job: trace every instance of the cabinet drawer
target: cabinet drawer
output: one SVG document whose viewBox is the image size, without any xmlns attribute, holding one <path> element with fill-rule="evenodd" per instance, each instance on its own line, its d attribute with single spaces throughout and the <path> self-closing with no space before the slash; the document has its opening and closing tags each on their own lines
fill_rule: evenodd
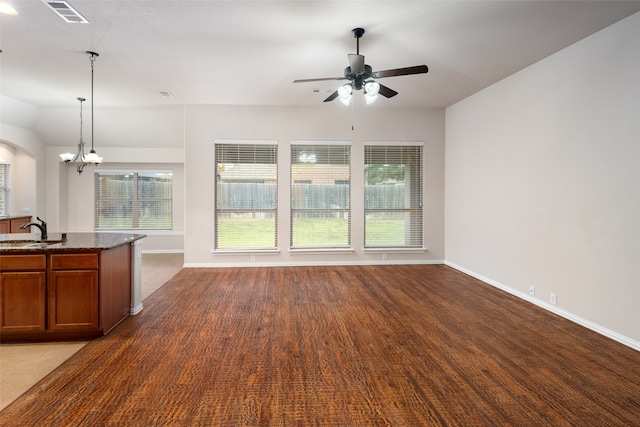
<svg viewBox="0 0 640 427">
<path fill-rule="evenodd" d="M 0 256 L 0 270 L 5 271 L 42 270 L 46 269 L 46 254 L 29 254 L 27 255 L 4 255 Z"/>
<path fill-rule="evenodd" d="M 50 265 L 52 270 L 84 269 L 98 269 L 98 253 L 83 253 L 77 254 L 50 254 Z"/>
</svg>

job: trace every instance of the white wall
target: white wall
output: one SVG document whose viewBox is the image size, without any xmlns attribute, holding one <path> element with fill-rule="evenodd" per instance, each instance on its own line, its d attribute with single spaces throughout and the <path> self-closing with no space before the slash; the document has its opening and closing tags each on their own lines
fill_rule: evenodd
<svg viewBox="0 0 640 427">
<path fill-rule="evenodd" d="M 386 109 L 375 104 L 368 106 L 356 104 L 354 109 L 333 103 L 311 108 L 207 106 L 191 106 L 186 109 L 185 168 L 186 173 L 185 210 L 185 264 L 193 266 L 254 265 L 350 264 L 382 263 L 382 254 L 363 252 L 363 200 L 359 196 L 364 184 L 363 166 L 358 173 L 358 165 L 364 164 L 364 141 L 374 140 L 391 141 L 425 141 L 425 217 L 424 222 L 426 251 L 389 251 L 387 263 L 415 263 L 442 262 L 444 254 L 444 169 L 444 111 L 423 109 Z M 218 138 L 237 139 L 265 139 L 279 141 L 279 205 L 278 232 L 279 254 L 228 254 L 213 253 L 213 141 Z M 352 141 L 352 252 L 320 252 L 312 254 L 293 254 L 288 249 L 289 234 L 288 197 L 289 193 L 288 166 L 289 147 L 292 140 Z M 250 261 L 252 255 L 256 257 L 255 263 Z"/>
<path fill-rule="evenodd" d="M 37 109 L 29 105 L 4 96 L 0 96 L 0 146 L 3 153 L 2 155 L 11 165 L 12 184 L 11 203 L 12 215 L 19 215 L 26 214 L 34 216 L 43 215 L 46 203 L 45 180 L 45 170 L 42 166 L 45 158 L 45 146 L 39 137 L 31 129 L 37 117 Z M 24 212 L 23 208 L 29 209 Z"/>
<path fill-rule="evenodd" d="M 130 109 L 95 108 L 94 144 L 97 152 L 102 155 L 100 151 L 103 147 L 142 148 L 149 149 L 183 147 L 183 128 L 184 122 L 183 107 L 179 105 L 168 105 L 163 107 Z M 75 153 L 80 131 L 80 106 L 73 108 L 39 108 L 37 119 L 33 127 L 35 132 L 45 141 L 47 146 L 70 146 L 70 152 Z M 83 138 L 86 144 L 86 152 L 90 151 L 91 141 L 91 117 L 90 106 L 85 102 L 83 113 Z"/>
<path fill-rule="evenodd" d="M 529 285 L 535 285 L 535 297 L 530 300 L 639 349 L 640 345 L 640 278 L 638 245 L 640 238 L 640 14 L 636 14 L 448 108 L 446 112 L 446 149 L 445 234 L 447 263 L 528 299 Z M 548 305 L 550 293 L 557 294 L 557 307 Z"/>
</svg>

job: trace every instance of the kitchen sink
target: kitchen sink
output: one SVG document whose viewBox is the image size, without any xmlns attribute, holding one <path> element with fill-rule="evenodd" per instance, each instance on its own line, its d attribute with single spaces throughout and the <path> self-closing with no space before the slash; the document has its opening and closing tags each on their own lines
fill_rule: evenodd
<svg viewBox="0 0 640 427">
<path fill-rule="evenodd" d="M 0 241 L 0 249 L 3 248 L 46 248 L 50 245 L 56 244 L 62 242 L 62 240 L 46 240 L 42 241 L 38 240 L 15 240 L 11 241 Z"/>
</svg>

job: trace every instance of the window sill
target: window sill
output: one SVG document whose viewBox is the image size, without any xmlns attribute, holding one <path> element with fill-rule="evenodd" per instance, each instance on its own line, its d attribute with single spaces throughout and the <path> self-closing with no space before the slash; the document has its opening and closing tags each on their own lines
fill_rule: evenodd
<svg viewBox="0 0 640 427">
<path fill-rule="evenodd" d="M 308 248 L 302 249 L 289 249 L 289 253 L 293 255 L 308 254 L 318 254 L 339 253 L 352 253 L 354 252 L 353 248 Z"/>
<path fill-rule="evenodd" d="M 136 229 L 108 229 L 94 229 L 94 232 L 99 233 L 143 233 L 149 235 L 178 235 L 176 236 L 184 235 L 184 231 L 178 231 L 170 229 L 144 229 L 140 228 Z"/>
<path fill-rule="evenodd" d="M 385 248 L 381 247 L 379 248 L 363 248 L 362 251 L 364 253 L 416 253 L 428 252 L 427 248 L 422 247 L 420 248 L 403 248 L 389 247 Z"/>
<path fill-rule="evenodd" d="M 276 254 L 280 253 L 280 249 L 244 249 L 246 250 L 240 249 L 211 249 L 211 253 L 218 255 L 230 255 L 253 254 Z"/>
</svg>

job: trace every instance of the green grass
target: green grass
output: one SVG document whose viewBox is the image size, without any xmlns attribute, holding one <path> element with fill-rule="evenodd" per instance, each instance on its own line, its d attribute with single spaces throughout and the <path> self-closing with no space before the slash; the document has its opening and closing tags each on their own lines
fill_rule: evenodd
<svg viewBox="0 0 640 427">
<path fill-rule="evenodd" d="M 133 222 L 131 218 L 100 218 L 97 227 L 99 229 L 133 229 Z M 172 225 L 170 220 L 166 220 L 164 223 L 160 223 L 158 219 L 152 218 L 145 219 L 140 219 L 138 223 L 138 229 L 171 229 Z"/>
<path fill-rule="evenodd" d="M 218 221 L 218 249 L 239 249 L 262 248 L 275 248 L 275 222 L 273 218 L 264 219 L 248 218 L 220 218 Z"/>
<path fill-rule="evenodd" d="M 396 219 L 368 219 L 365 236 L 366 247 L 379 246 L 403 246 L 405 243 L 405 221 Z"/>
<path fill-rule="evenodd" d="M 218 249 L 234 249 L 271 248 L 275 247 L 274 237 L 275 233 L 275 223 L 273 219 L 235 218 L 219 218 Z M 305 218 L 294 220 L 294 247 L 341 246 L 348 246 L 348 223 L 346 219 L 339 218 L 321 219 L 313 219 Z M 378 219 L 374 220 L 368 219 L 367 224 L 367 246 L 399 246 L 404 245 L 405 224 L 403 220 Z M 283 243 L 288 246 L 290 242 L 280 242 Z"/>
<path fill-rule="evenodd" d="M 310 218 L 301 218 L 293 221 L 293 247 L 338 246 L 349 246 L 349 240 L 348 235 L 349 229 L 348 219 L 340 218 L 326 218 L 322 219 Z"/>
</svg>

